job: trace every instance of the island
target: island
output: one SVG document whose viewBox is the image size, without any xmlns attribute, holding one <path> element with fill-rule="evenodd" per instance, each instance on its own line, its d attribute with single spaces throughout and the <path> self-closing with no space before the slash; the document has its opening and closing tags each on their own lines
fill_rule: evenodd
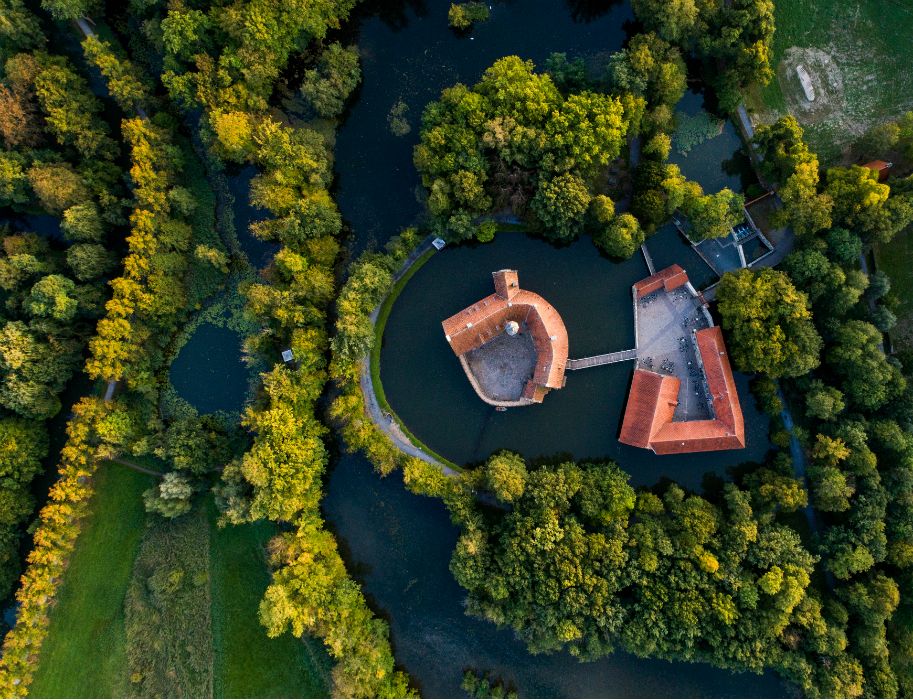
<svg viewBox="0 0 913 700">
<path fill-rule="evenodd" d="M 549 390 L 564 388 L 568 351 L 568 338 L 566 329 L 559 312 L 538 294 L 520 288 L 517 270 L 503 269 L 492 273 L 496 292 L 466 308 L 442 322 L 446 340 L 459 359 L 473 388 L 482 400 L 497 407 L 504 408 L 541 403 Z"/>
</svg>

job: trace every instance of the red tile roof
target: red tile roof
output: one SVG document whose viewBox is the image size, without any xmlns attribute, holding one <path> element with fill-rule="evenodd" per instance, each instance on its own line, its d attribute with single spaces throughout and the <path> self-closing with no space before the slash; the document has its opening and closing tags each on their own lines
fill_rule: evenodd
<svg viewBox="0 0 913 700">
<path fill-rule="evenodd" d="M 566 329 L 559 313 L 539 295 L 519 287 L 517 270 L 501 270 L 493 273 L 496 292 L 442 322 L 446 338 L 455 354 L 459 356 L 482 346 L 503 332 L 507 322 L 512 321 L 525 324 L 532 338 L 537 355 L 536 365 L 531 383 L 524 391 L 524 397 L 540 403 L 546 391 L 541 388 L 563 388 L 568 351 L 568 338 Z"/>
<path fill-rule="evenodd" d="M 673 421 L 680 385 L 679 378 L 639 368 L 635 370 L 619 438 L 621 443 L 652 450 L 658 454 L 671 454 L 745 448 L 744 423 L 734 379 L 720 328 L 711 327 L 695 332 L 699 361 L 704 373 L 714 417 L 708 420 Z M 667 280 L 679 287 L 687 280 L 687 275 L 681 271 L 685 279 L 681 282 L 679 273 L 667 274 L 668 269 L 646 279 L 640 289 L 649 288 L 658 282 L 662 287 Z M 635 296 L 642 296 L 635 284 Z"/>
<path fill-rule="evenodd" d="M 677 404 L 680 381 L 677 377 L 659 374 L 648 370 L 635 370 L 629 397 L 624 416 L 619 440 L 623 443 L 642 448 L 650 448 L 652 436 L 660 430 L 663 425 L 671 422 Z"/>
<path fill-rule="evenodd" d="M 673 264 L 657 273 L 634 284 L 634 292 L 637 300 L 656 291 L 662 287 L 667 293 L 683 285 L 688 282 L 688 276 L 684 269 L 677 264 Z"/>
<path fill-rule="evenodd" d="M 865 164 L 863 167 L 876 171 L 878 174 L 880 182 L 886 180 L 890 170 L 894 164 L 883 160 L 874 160 Z"/>
</svg>

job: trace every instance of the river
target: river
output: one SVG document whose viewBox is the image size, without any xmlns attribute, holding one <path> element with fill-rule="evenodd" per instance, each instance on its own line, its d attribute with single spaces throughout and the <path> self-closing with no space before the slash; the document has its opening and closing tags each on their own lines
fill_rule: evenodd
<svg viewBox="0 0 913 700">
<path fill-rule="evenodd" d="M 489 672 L 513 684 L 525 697 L 781 697 L 787 692 L 774 674 L 734 674 L 702 664 L 678 663 L 639 658 L 620 652 L 591 663 L 582 663 L 565 653 L 532 656 L 510 631 L 465 615 L 463 607 L 464 592 L 456 583 L 447 568 L 458 534 L 441 502 L 406 492 L 398 473 L 382 479 L 374 473 L 370 464 L 360 455 L 342 455 L 333 470 L 324 504 L 325 513 L 337 535 L 351 574 L 360 582 L 374 609 L 390 622 L 395 657 L 426 697 L 464 697 L 459 687 L 464 669 Z"/>
</svg>

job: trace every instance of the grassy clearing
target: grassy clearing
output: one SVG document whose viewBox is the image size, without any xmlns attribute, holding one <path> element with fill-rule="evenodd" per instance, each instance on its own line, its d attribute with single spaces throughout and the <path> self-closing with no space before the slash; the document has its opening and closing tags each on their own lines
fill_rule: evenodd
<svg viewBox="0 0 913 700">
<path fill-rule="evenodd" d="M 887 273 L 891 281 L 891 295 L 898 300 L 897 314 L 898 320 L 897 326 L 889 333 L 896 351 L 913 352 L 913 228 L 909 228 L 892 239 L 890 243 L 876 246 L 875 251 L 877 268 Z"/>
<path fill-rule="evenodd" d="M 776 33 L 774 39 L 772 62 L 777 74 L 766 88 L 754 91 L 746 96 L 746 105 L 767 122 L 788 111 L 794 114 L 806 130 L 807 140 L 825 164 L 833 164 L 845 156 L 847 147 L 871 126 L 913 108 L 913 73 L 910 69 L 910 38 L 913 34 L 913 5 L 906 0 L 777 0 L 775 5 Z M 797 100 L 798 84 L 793 73 L 796 62 L 811 63 L 808 67 L 822 79 L 825 93 L 836 80 L 842 86 L 811 111 L 802 111 Z M 806 54 L 803 58 L 790 51 L 795 48 L 816 50 L 823 63 Z"/>
<path fill-rule="evenodd" d="M 332 662 L 320 641 L 309 638 L 302 641 L 288 635 L 278 639 L 268 639 L 257 617 L 258 604 L 269 581 L 265 545 L 276 530 L 270 522 L 220 529 L 215 524 L 217 513 L 210 497 L 180 521 L 147 520 L 140 495 L 155 482 L 155 478 L 109 462 L 99 469 L 92 510 L 71 560 L 30 693 L 34 697 L 128 697 L 132 696 L 225 697 L 329 697 Z"/>
<path fill-rule="evenodd" d="M 145 519 L 141 493 L 155 482 L 155 478 L 111 463 L 104 463 L 95 476 L 95 493 L 90 514 L 79 537 L 61 588 L 57 604 L 52 613 L 49 633 L 42 648 L 40 662 L 29 694 L 34 697 L 122 697 L 128 694 L 124 600 Z"/>
<path fill-rule="evenodd" d="M 275 639 L 268 638 L 257 617 L 258 606 L 269 580 L 265 557 L 265 545 L 275 532 L 274 525 L 266 522 L 218 529 L 215 524 L 216 511 L 211 502 L 208 507 L 211 531 L 210 544 L 214 665 L 214 693 L 216 697 L 329 697 L 332 662 L 320 641 L 312 638 L 296 639 L 290 633 Z"/>
</svg>

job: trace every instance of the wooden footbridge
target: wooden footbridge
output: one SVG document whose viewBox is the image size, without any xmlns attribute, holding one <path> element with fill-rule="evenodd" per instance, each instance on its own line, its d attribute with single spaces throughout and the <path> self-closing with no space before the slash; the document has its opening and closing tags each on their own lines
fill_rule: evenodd
<svg viewBox="0 0 913 700">
<path fill-rule="evenodd" d="M 632 349 L 599 355 L 578 359 L 568 359 L 566 370 L 576 370 L 626 361 L 635 360 L 637 356 L 637 349 Z"/>
</svg>

